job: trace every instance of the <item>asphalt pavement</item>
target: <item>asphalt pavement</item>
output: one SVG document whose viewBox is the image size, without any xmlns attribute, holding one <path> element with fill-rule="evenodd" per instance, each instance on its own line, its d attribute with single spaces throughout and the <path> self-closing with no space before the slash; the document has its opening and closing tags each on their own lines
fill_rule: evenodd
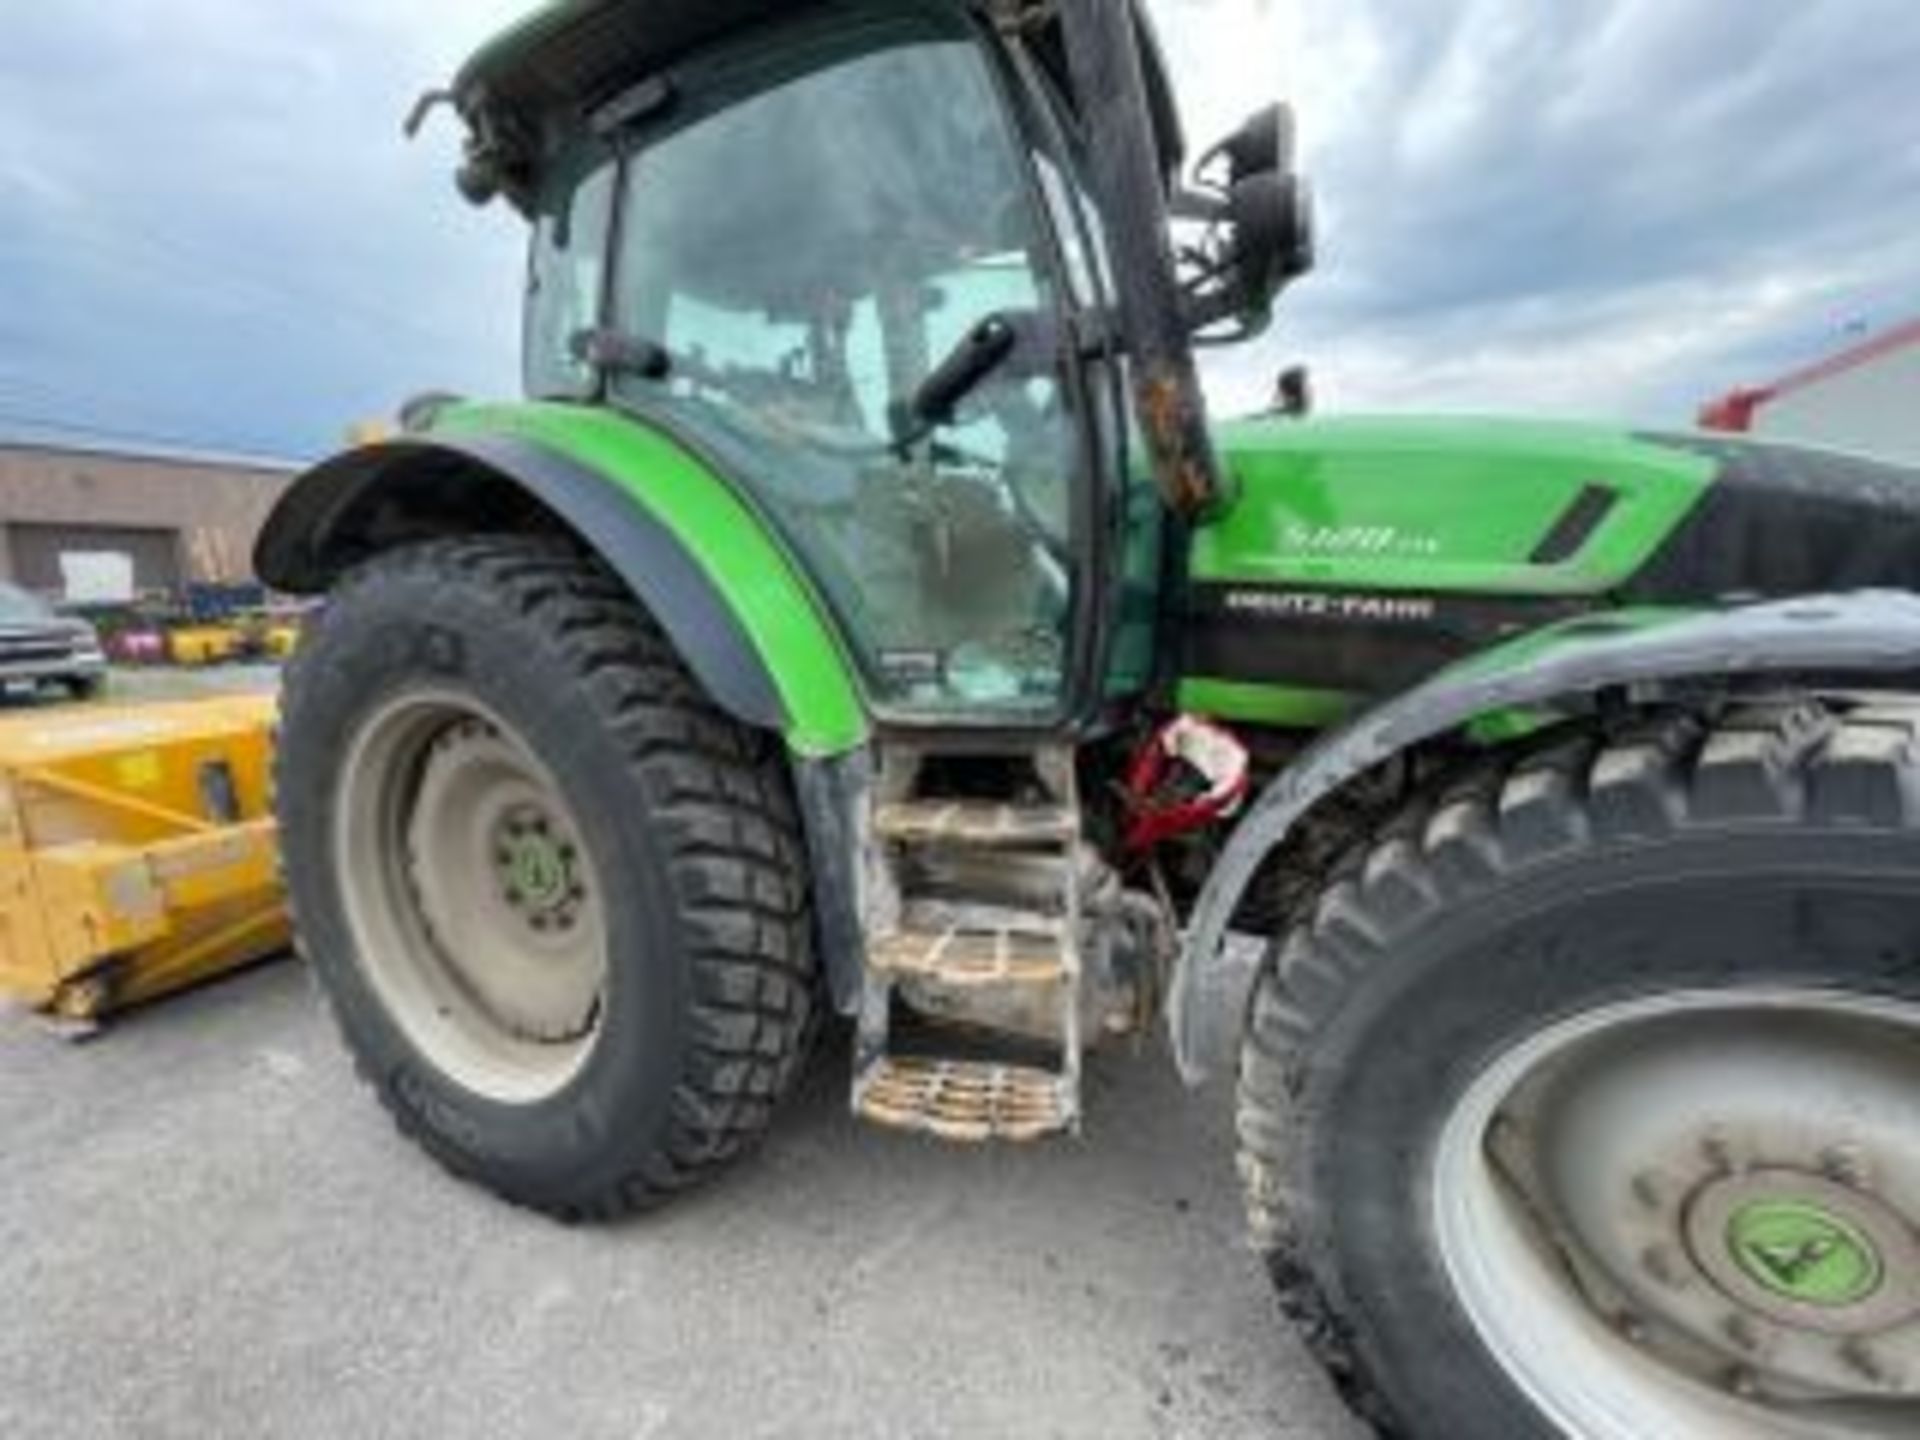
<svg viewBox="0 0 1920 1440">
<path fill-rule="evenodd" d="M 148 1009 L 83 1047 L 54 1040 L 23 1015 L 0 1015 L 0 1433 L 6 1440 L 367 1438 L 674 1440 L 678 1437 L 1098 1437 L 1102 1440 L 1358 1440 L 1279 1316 L 1258 1266 L 1242 1246 L 1224 1098 L 1186 1094 L 1158 1054 L 1097 1056 L 1090 1067 L 1087 1137 L 1031 1149 L 958 1150 L 860 1128 L 845 1115 L 845 1055 L 829 1052 L 757 1157 L 664 1214 L 606 1229 L 570 1229 L 517 1212 L 445 1177 L 396 1136 L 353 1076 L 304 973 L 286 961 Z"/>
</svg>

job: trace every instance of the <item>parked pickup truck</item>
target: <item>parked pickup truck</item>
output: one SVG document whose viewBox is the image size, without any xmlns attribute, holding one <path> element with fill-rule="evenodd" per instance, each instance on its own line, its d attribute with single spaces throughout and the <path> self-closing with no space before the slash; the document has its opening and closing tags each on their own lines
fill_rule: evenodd
<svg viewBox="0 0 1920 1440">
<path fill-rule="evenodd" d="M 95 695 L 105 683 L 107 664 L 96 629 L 84 620 L 61 617 L 43 600 L 13 585 L 0 582 L 0 690 L 32 689 L 47 683 L 62 685 L 79 697 Z"/>
</svg>

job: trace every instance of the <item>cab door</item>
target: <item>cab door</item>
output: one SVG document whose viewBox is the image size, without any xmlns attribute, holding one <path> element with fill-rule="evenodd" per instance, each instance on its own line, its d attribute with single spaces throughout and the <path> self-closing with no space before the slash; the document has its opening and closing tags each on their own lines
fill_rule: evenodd
<svg viewBox="0 0 1920 1440">
<path fill-rule="evenodd" d="M 1096 510 L 1094 448 L 1078 361 L 1061 342 L 1060 317 L 1070 301 L 1054 224 L 988 38 L 958 11 L 895 4 L 845 12 L 699 59 L 674 77 L 680 103 L 634 141 L 621 166 L 609 323 L 662 347 L 672 360 L 664 377 L 619 376 L 614 401 L 685 438 L 737 480 L 794 550 L 837 617 L 877 713 L 901 721 L 1057 725 L 1084 684 L 1086 608 L 1108 599 L 1081 581 Z M 966 334 L 994 315 L 1014 317 L 1023 339 L 943 423 L 921 433 L 909 417 L 915 393 Z"/>
</svg>

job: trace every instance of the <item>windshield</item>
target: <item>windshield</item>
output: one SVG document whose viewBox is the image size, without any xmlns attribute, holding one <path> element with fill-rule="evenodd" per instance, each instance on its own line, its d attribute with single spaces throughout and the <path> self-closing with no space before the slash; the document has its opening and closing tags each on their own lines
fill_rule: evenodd
<svg viewBox="0 0 1920 1440">
<path fill-rule="evenodd" d="M 10 584 L 0 583 L 0 623 L 17 623 L 43 621 L 53 618 L 53 612 L 47 604 L 28 592 Z"/>
</svg>

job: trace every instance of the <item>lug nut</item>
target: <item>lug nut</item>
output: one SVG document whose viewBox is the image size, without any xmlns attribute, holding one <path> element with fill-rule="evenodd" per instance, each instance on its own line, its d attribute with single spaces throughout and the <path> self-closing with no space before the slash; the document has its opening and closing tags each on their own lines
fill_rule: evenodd
<svg viewBox="0 0 1920 1440">
<path fill-rule="evenodd" d="M 1864 1379 L 1876 1385 L 1888 1385 L 1894 1383 L 1895 1379 L 1880 1355 L 1863 1339 L 1855 1338 L 1844 1344 L 1840 1350 L 1840 1359 Z"/>
<path fill-rule="evenodd" d="M 1748 1399 L 1756 1398 L 1760 1392 L 1759 1383 L 1753 1371 L 1743 1366 L 1732 1369 L 1727 1375 L 1725 1381 L 1727 1388 L 1740 1397 Z"/>
<path fill-rule="evenodd" d="M 1654 1245 L 1642 1253 L 1642 1265 L 1647 1274 L 1659 1283 L 1670 1288 L 1683 1288 L 1687 1282 L 1684 1270 L 1673 1250 L 1666 1245 Z"/>
<path fill-rule="evenodd" d="M 1634 1197 L 1642 1206 L 1650 1210 L 1659 1210 L 1664 1207 L 1668 1192 L 1667 1183 L 1661 1175 L 1654 1171 L 1641 1171 L 1632 1179 L 1631 1186 Z"/>
<path fill-rule="evenodd" d="M 1867 1183 L 1867 1168 L 1864 1158 L 1856 1148 L 1849 1146 L 1833 1146 L 1823 1151 L 1819 1158 L 1821 1170 L 1829 1179 L 1851 1188 L 1864 1188 Z"/>
<path fill-rule="evenodd" d="M 1733 1147 L 1723 1132 L 1713 1131 L 1703 1138 L 1700 1147 L 1700 1153 L 1710 1167 L 1722 1175 L 1730 1174 L 1735 1170 Z"/>
</svg>

